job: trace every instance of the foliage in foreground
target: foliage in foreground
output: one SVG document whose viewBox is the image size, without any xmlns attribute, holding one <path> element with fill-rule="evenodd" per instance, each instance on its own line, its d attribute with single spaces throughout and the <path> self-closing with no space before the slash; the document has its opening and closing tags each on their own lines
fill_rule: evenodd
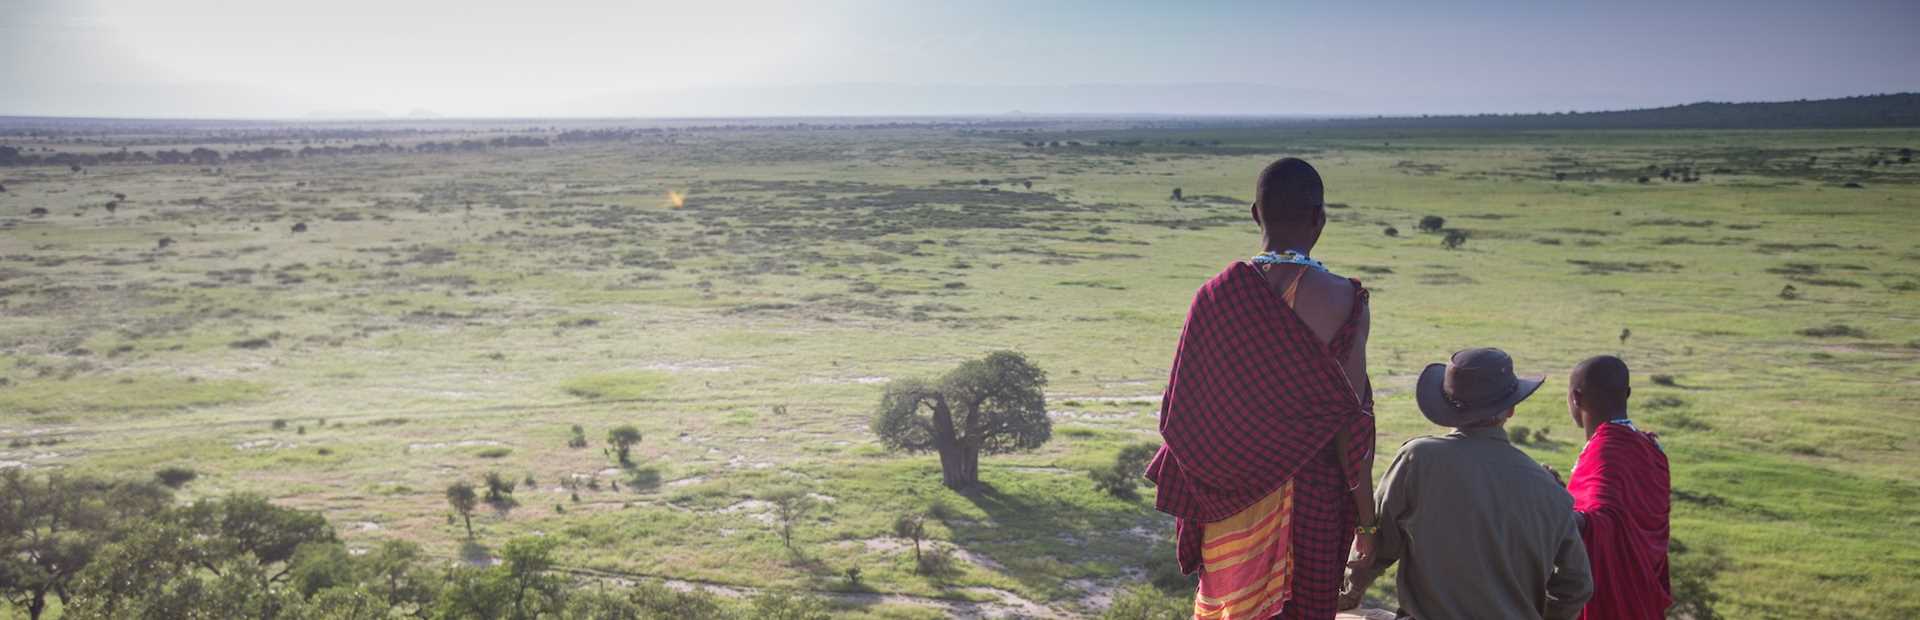
<svg viewBox="0 0 1920 620">
<path fill-rule="evenodd" d="M 241 494 L 175 506 L 170 489 L 156 481 L 124 482 L 52 474 L 38 479 L 14 469 L 0 471 L 0 597 L 35 620 L 48 614 L 57 598 L 62 619 L 139 619 L 373 620 L 398 617 L 446 619 L 529 620 L 711 619 L 745 617 L 817 620 L 829 617 L 827 602 L 814 596 L 768 593 L 737 603 L 699 592 L 678 592 L 651 582 L 631 587 L 581 587 L 554 564 L 550 539 L 528 538 L 506 542 L 494 562 L 450 563 L 429 557 L 414 543 L 392 539 L 360 554 L 350 552 L 321 514 L 275 506 L 260 496 Z"/>
</svg>

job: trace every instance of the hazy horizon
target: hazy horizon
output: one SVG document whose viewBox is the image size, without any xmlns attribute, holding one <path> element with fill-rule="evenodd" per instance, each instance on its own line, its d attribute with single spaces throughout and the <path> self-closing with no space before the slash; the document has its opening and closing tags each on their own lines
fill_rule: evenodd
<svg viewBox="0 0 1920 620">
<path fill-rule="evenodd" d="M 1522 2 L 1480 2 L 1461 7 L 1396 6 L 1324 7 L 1230 3 L 1169 7 L 1064 2 L 1030 6 L 1003 2 L 933 5 L 842 0 L 804 5 L 725 1 L 688 4 L 562 1 L 537 9 L 478 7 L 450 1 L 313 3 L 189 0 L 161 5 L 124 0 L 0 0 L 0 115 L 207 119 L 969 116 L 1009 114 L 1320 116 L 1588 111 L 1666 106 L 1701 101 L 1772 101 L 1920 91 L 1920 5 L 1900 2 L 1852 2 L 1820 5 L 1712 3 L 1675 7 L 1646 3 L 1544 7 Z"/>
</svg>

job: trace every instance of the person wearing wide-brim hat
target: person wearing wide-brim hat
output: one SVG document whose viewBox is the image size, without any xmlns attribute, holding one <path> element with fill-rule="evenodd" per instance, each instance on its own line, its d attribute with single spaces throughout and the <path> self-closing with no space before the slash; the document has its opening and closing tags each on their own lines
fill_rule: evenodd
<svg viewBox="0 0 1920 620">
<path fill-rule="evenodd" d="M 1523 378 L 1515 375 L 1511 357 L 1497 348 L 1476 348 L 1457 352 L 1448 364 L 1429 364 L 1419 376 L 1415 390 L 1417 403 L 1422 413 L 1436 425 L 1455 428 L 1475 427 L 1502 421 L 1513 412 L 1514 407 L 1532 395 L 1544 382 L 1544 376 Z"/>
<path fill-rule="evenodd" d="M 1417 438 L 1404 444 L 1377 488 L 1378 533 L 1373 557 L 1355 561 L 1343 593 L 1343 605 L 1357 605 L 1361 594 L 1381 572 L 1398 561 L 1397 591 L 1402 617 L 1430 620 L 1478 618 L 1537 618 L 1567 620 L 1575 619 L 1594 590 L 1584 546 L 1574 518 L 1572 498 L 1549 471 L 1510 444 L 1504 426 L 1517 407 L 1542 385 L 1544 378 L 1516 376 L 1511 356 L 1496 348 L 1475 348 L 1456 352 L 1448 363 L 1428 365 L 1416 383 L 1416 401 L 1423 415 L 1437 425 L 1454 428 L 1449 434 Z"/>
</svg>

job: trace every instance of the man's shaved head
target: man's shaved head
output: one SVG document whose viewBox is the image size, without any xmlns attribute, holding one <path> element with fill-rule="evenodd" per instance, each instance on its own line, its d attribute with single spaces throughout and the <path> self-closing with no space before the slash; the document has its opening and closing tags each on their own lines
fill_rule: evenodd
<svg viewBox="0 0 1920 620">
<path fill-rule="evenodd" d="M 1573 369 L 1570 379 L 1570 389 L 1579 393 L 1580 399 L 1585 408 L 1596 413 L 1611 414 L 1624 413 L 1630 392 L 1630 372 L 1628 367 L 1618 356 L 1602 355 L 1584 360 Z"/>
<path fill-rule="evenodd" d="M 1265 168 L 1259 177 L 1254 200 L 1260 223 L 1270 231 L 1312 227 L 1317 225 L 1324 213 L 1324 189 L 1321 178 L 1313 167 L 1302 159 L 1288 157 L 1274 162 Z"/>
</svg>

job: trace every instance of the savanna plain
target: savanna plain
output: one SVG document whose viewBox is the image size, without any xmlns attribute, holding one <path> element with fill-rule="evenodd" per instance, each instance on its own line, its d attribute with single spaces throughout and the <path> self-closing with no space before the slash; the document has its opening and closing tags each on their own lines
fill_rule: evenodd
<svg viewBox="0 0 1920 620">
<path fill-rule="evenodd" d="M 1437 432 L 1414 409 L 1410 387 L 1420 368 L 1466 346 L 1500 346 L 1550 383 L 1510 423 L 1523 451 L 1564 473 L 1582 446 L 1563 401 L 1566 370 L 1590 354 L 1620 354 L 1635 370 L 1632 419 L 1661 436 L 1673 465 L 1676 576 L 1731 618 L 1919 617 L 1920 482 L 1920 165 L 1910 161 L 1920 130 L 1451 131 L 1079 120 L 1051 122 L 642 124 L 542 122 L 207 126 L 161 123 L 10 129 L 1 142 L 30 154 L 213 150 L 221 156 L 0 169 L 0 468 L 145 479 L 164 469 L 191 470 L 175 501 L 255 493 L 280 506 L 320 512 L 351 550 L 412 540 L 435 562 L 488 564 L 509 539 L 550 540 L 557 570 L 585 585 L 651 582 L 738 599 L 773 590 L 812 594 L 846 617 L 1097 617 L 1122 598 L 1191 596 L 1173 564 L 1171 519 L 1152 510 L 1151 489 L 1110 493 L 1089 478 L 1129 446 L 1156 443 L 1157 404 L 1191 293 L 1219 269 L 1260 249 L 1247 207 L 1255 174 L 1276 156 L 1304 156 L 1325 176 L 1331 221 L 1315 256 L 1372 289 L 1371 377 L 1378 402 L 1380 471 L 1403 440 Z M 981 489 L 961 494 L 942 486 L 938 457 L 885 450 L 869 428 L 887 381 L 938 375 L 995 350 L 1016 350 L 1044 371 L 1052 439 L 1035 450 L 981 457 Z M 492 474 L 516 484 L 512 498 L 473 514 L 471 541 L 443 491 Z M 629 424 L 640 435 L 623 465 L 608 432 Z M 897 535 L 896 520 L 924 516 L 924 547 Z M 1373 598 L 1391 609 L 1389 578 Z"/>
</svg>

